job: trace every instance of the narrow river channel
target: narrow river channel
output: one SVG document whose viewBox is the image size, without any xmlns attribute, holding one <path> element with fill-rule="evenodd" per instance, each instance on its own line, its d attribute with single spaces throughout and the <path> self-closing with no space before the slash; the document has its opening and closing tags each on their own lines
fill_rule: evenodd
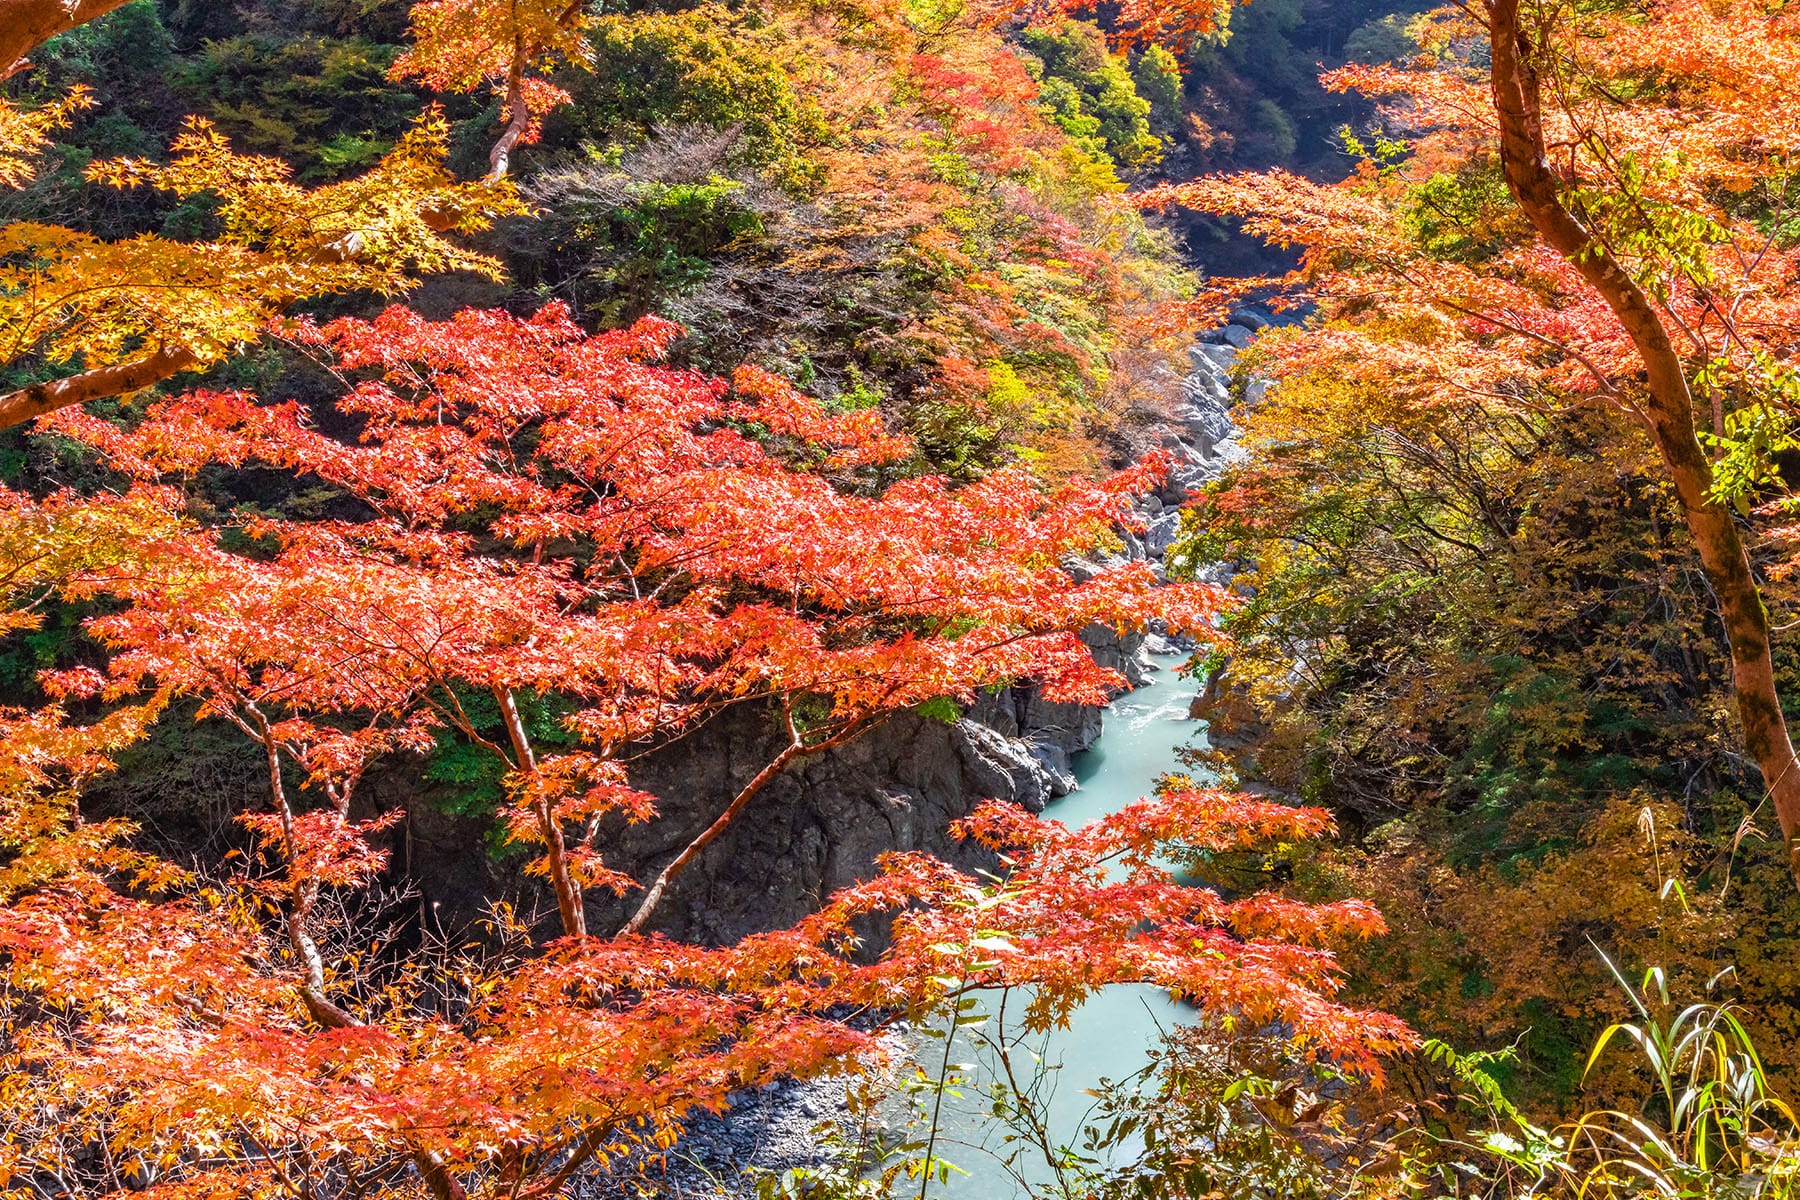
<svg viewBox="0 0 1800 1200">
<path fill-rule="evenodd" d="M 1147 987 L 1112 987 L 1095 996 L 1076 1013 L 1069 1028 L 1020 1044 L 1012 1056 L 1016 1071 L 1041 1072 L 1040 1108 L 1054 1141 L 1075 1145 L 1094 1098 L 1086 1093 L 1103 1079 L 1121 1080 L 1142 1068 L 1162 1029 L 1182 1020 L 1182 1010 L 1163 993 Z M 1160 775 L 1183 768 L 1176 751 L 1191 742 L 1197 728 L 1187 715 L 1197 684 L 1174 673 L 1186 656 L 1159 658 L 1153 681 L 1119 698 L 1106 710 L 1103 734 L 1093 748 L 1078 756 L 1073 765 L 1081 788 L 1048 806 L 1045 813 L 1074 828 L 1128 805 L 1148 793 Z M 953 1061 L 972 1065 L 960 1099 L 946 1096 L 940 1123 L 938 1155 L 967 1173 L 930 1183 L 927 1195 L 942 1200 L 1014 1200 L 1027 1194 L 1019 1176 L 1033 1184 L 1050 1183 L 1053 1177 L 1041 1154 L 1026 1151 L 1007 1164 L 1020 1144 L 1004 1140 L 1012 1130 L 992 1117 L 984 1087 L 998 1077 L 999 1065 L 978 1041 L 960 1033 L 950 1055 Z M 941 1040 L 921 1039 L 919 1054 L 923 1067 L 935 1077 L 944 1050 Z M 993 1035 L 998 1015 L 997 994 L 983 999 L 991 1020 L 980 1032 Z"/>
</svg>

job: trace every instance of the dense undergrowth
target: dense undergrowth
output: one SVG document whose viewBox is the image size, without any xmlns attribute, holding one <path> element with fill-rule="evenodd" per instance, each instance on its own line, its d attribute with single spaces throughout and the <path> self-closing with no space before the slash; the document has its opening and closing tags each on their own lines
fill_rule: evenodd
<svg viewBox="0 0 1800 1200">
<path fill-rule="evenodd" d="M 1532 421 L 1480 411 L 1416 413 L 1384 403 L 1378 388 L 1302 379 L 1285 382 L 1243 417 L 1254 463 L 1221 482 L 1214 502 L 1198 512 L 1189 552 L 1199 558 L 1242 557 L 1248 602 L 1228 619 L 1235 639 L 1216 730 L 1247 723 L 1255 745 L 1228 765 L 1345 812 L 1357 836 L 1295 868 L 1306 888 L 1375 897 L 1397 932 L 1359 958 L 1356 975 L 1371 998 L 1436 1030 L 1467 1029 L 1490 1047 L 1519 1042 L 1522 1090 L 1555 1108 L 1578 1089 L 1580 1050 L 1605 1020 L 1609 975 L 1595 947 L 1633 963 L 1661 963 L 1690 987 L 1730 964 L 1775 1068 L 1791 1068 L 1792 885 L 1765 837 L 1744 827 L 1758 784 L 1736 755 L 1728 709 L 1729 670 L 1669 494 L 1646 464 L 1641 440 L 1603 417 L 1576 415 Z"/>
</svg>

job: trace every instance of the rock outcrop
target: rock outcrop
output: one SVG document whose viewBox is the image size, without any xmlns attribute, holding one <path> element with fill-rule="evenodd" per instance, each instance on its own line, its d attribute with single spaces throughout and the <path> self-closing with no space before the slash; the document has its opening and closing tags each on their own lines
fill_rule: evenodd
<svg viewBox="0 0 1800 1200">
<path fill-rule="evenodd" d="M 953 724 L 912 713 L 898 714 L 849 745 L 800 763 L 770 783 L 727 832 L 675 881 L 652 927 L 690 941 L 719 944 L 798 921 L 828 893 L 871 875 L 879 855 L 890 850 L 923 850 L 965 867 L 993 867 L 987 855 L 948 836 L 949 826 L 987 798 L 1011 801 L 1033 812 L 1076 787 L 1070 759 L 1098 739 L 1103 725 L 1099 709 L 1047 701 L 1035 687 L 1021 686 L 984 697 Z M 608 844 L 614 866 L 650 874 L 711 821 L 729 796 L 775 752 L 776 733 L 766 714 L 744 709 L 642 763 L 634 775 L 637 785 L 665 799 L 659 821 L 619 830 Z M 1141 639 L 1095 628 L 1088 635 L 1097 659 L 1139 684 L 1147 674 Z M 625 919 L 626 907 L 597 896 L 591 903 L 594 928 L 609 928 Z"/>
</svg>

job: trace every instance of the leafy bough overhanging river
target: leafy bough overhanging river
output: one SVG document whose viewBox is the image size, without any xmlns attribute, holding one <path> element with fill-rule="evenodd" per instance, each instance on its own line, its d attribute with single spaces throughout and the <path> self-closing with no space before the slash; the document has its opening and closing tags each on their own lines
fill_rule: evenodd
<svg viewBox="0 0 1800 1200">
<path fill-rule="evenodd" d="M 947 1054 L 961 1079 L 938 1107 L 935 1156 L 956 1165 L 947 1178 L 931 1180 L 925 1195 L 943 1200 L 1006 1200 L 1027 1195 L 1029 1186 L 1054 1184 L 1055 1178 L 1040 1149 L 1020 1139 L 1014 1122 L 994 1116 L 993 1092 L 1006 1076 L 1006 1067 L 992 1047 L 992 1039 L 1017 1037 L 1022 997 L 985 993 L 965 1015 Z M 1077 1010 L 1068 1028 L 1015 1043 L 1010 1053 L 1014 1084 L 1029 1089 L 1033 1110 L 1054 1145 L 1077 1146 L 1100 1080 L 1122 1081 L 1142 1069 L 1164 1030 L 1184 1019 L 1185 1010 L 1162 992 L 1149 987 L 1117 986 L 1104 989 Z M 1118 698 L 1107 710 L 1101 738 L 1073 764 L 1081 788 L 1047 807 L 1046 814 L 1074 828 L 1127 806 L 1147 794 L 1161 775 L 1184 769 L 1177 752 L 1191 742 L 1198 728 L 1188 715 L 1197 684 L 1175 672 L 1186 656 L 1161 657 L 1153 681 Z M 937 1079 L 946 1057 L 943 1039 L 920 1038 L 916 1056 L 926 1077 Z M 921 1138 L 937 1097 L 930 1091 L 913 1095 L 924 1114 L 914 1119 L 913 1134 Z"/>
</svg>

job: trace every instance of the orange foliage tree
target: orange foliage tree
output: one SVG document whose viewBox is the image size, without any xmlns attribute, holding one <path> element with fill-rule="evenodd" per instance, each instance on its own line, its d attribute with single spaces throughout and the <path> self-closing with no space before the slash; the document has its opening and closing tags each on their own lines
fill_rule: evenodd
<svg viewBox="0 0 1800 1200">
<path fill-rule="evenodd" d="M 1095 469 L 1086 427 L 1102 425 L 1157 390 L 1132 356 L 1171 356 L 1179 347 L 1154 327 L 1163 307 L 1185 292 L 1187 280 L 1167 265 L 1172 256 L 1131 207 L 1110 201 L 1126 189 L 1112 162 L 1077 145 L 1051 120 L 1025 56 L 973 9 L 939 16 L 901 9 L 865 17 L 866 6 L 849 14 L 784 14 L 781 26 L 798 62 L 814 65 L 796 73 L 795 87 L 841 135 L 813 149 L 808 162 L 822 172 L 821 201 L 830 218 L 820 237 L 793 257 L 796 275 L 832 272 L 855 283 L 880 271 L 931 290 L 925 302 L 906 301 L 896 326 L 857 334 L 881 360 L 923 364 L 929 371 L 916 399 L 969 412 L 994 430 L 1038 452 L 1040 468 L 1052 474 Z M 878 284 L 872 305 L 896 305 Z"/>
<path fill-rule="evenodd" d="M 1158 44 L 1184 49 L 1198 39 L 1220 36 L 1228 29 L 1233 0 L 1124 0 L 1119 4 L 1107 6 L 1108 24 L 1117 40 L 1125 43 Z M 983 20 L 994 23 L 1020 19 L 1053 26 L 1067 16 L 1097 11 L 1101 7 L 1092 0 L 985 0 L 975 9 Z"/>
<path fill-rule="evenodd" d="M 1793 428 L 1797 252 L 1789 210 L 1800 32 L 1793 16 L 1750 4 L 1670 0 L 1624 11 L 1590 11 L 1579 5 L 1494 0 L 1440 11 L 1418 26 L 1425 53 L 1402 67 L 1350 67 L 1326 76 L 1327 85 L 1389 97 L 1388 127 L 1355 177 L 1330 187 L 1280 173 L 1200 180 L 1157 190 L 1147 200 L 1234 215 L 1267 240 L 1308 249 L 1295 283 L 1322 304 L 1317 329 L 1263 339 L 1277 372 L 1323 371 L 1380 385 L 1426 409 L 1467 395 L 1505 402 L 1526 418 L 1580 405 L 1614 412 L 1644 431 L 1666 468 L 1728 636 L 1742 737 L 1772 799 L 1792 867 L 1800 873 L 1800 770 L 1783 716 L 1767 613 L 1743 518 L 1784 490 L 1776 461 Z"/>
<path fill-rule="evenodd" d="M 392 64 L 395 78 L 417 78 L 437 91 L 468 92 L 490 85 L 500 94 L 504 129 L 489 151 L 490 179 L 498 180 L 509 173 L 513 149 L 539 137 L 543 115 L 568 100 L 567 92 L 550 81 L 545 72 L 566 61 L 581 62 L 585 56 L 586 6 L 578 0 L 422 0 L 410 12 L 415 45 Z"/>
<path fill-rule="evenodd" d="M 1380 928 L 1367 904 L 1308 905 L 1181 886 L 1155 855 L 1163 845 L 1216 850 L 1319 833 L 1324 813 L 1205 791 L 1175 791 L 1075 834 L 1002 805 L 982 809 L 963 829 L 1012 863 L 1005 881 L 987 885 L 922 855 L 900 855 L 795 927 L 708 950 L 640 932 L 687 847 L 653 881 L 625 930 L 589 930 L 581 889 L 637 886 L 603 862 L 605 817 L 653 821 L 656 799 L 633 789 L 624 760 L 731 704 L 760 703 L 787 735 L 764 769 L 721 811 L 710 838 L 787 762 L 846 741 L 896 709 L 1029 675 L 1055 696 L 1097 704 L 1119 680 L 1096 666 L 1076 634 L 1093 621 L 1133 628 L 1155 617 L 1205 636 L 1220 596 L 1201 584 L 1158 589 L 1138 563 L 1077 583 L 1058 564 L 1107 535 L 1153 467 L 1046 495 L 1016 472 L 953 492 L 929 478 L 886 484 L 882 465 L 907 449 L 866 415 L 837 416 L 771 378 L 749 371 L 729 383 L 655 364 L 675 329 L 660 321 L 588 338 L 553 307 L 529 319 L 473 312 L 436 324 L 402 311 L 296 333 L 355 381 L 340 406 L 360 426 L 354 441 L 321 433 L 296 408 L 206 392 L 162 402 L 131 430 L 68 412 L 57 425 L 103 451 L 155 517 L 124 564 L 99 559 L 69 573 L 71 594 L 110 600 L 90 628 L 114 653 L 106 668 L 51 677 L 62 693 L 139 699 L 96 725 L 20 713 L 5 726 L 0 931 L 9 1076 L 0 1169 L 85 1194 L 132 1188 L 165 1195 L 553 1196 L 575 1175 L 671 1142 L 683 1117 L 767 1078 L 849 1068 L 879 1044 L 844 1011 L 913 1012 L 944 1000 L 948 981 L 1037 985 L 1031 1022 L 1045 1028 L 1097 986 L 1147 981 L 1256 1022 L 1284 1021 L 1304 1044 L 1367 1072 L 1411 1037 L 1395 1020 L 1342 1007 L 1328 941 Z M 382 945 L 358 918 L 359 898 L 388 867 L 379 836 L 395 816 L 354 809 L 355 786 L 370 764 L 445 731 L 470 739 L 505 763 L 510 836 L 537 845 L 564 936 L 539 947 L 519 933 L 494 952 Z M 194 877 L 130 850 L 123 825 L 83 825 L 72 786 L 169 698 L 187 695 L 261 745 L 269 764 L 267 802 L 242 817 L 256 850 L 243 869 L 216 862 Z M 161 486 L 209 465 L 253 463 L 310 473 L 357 501 L 361 518 L 207 530 L 173 517 L 179 498 Z M 510 718 L 524 689 L 570 696 L 577 749 L 541 756 L 516 718 L 495 742 L 463 710 L 471 693 L 490 693 Z M 889 916 L 890 948 L 873 964 L 857 954 L 861 920 Z"/>
</svg>

